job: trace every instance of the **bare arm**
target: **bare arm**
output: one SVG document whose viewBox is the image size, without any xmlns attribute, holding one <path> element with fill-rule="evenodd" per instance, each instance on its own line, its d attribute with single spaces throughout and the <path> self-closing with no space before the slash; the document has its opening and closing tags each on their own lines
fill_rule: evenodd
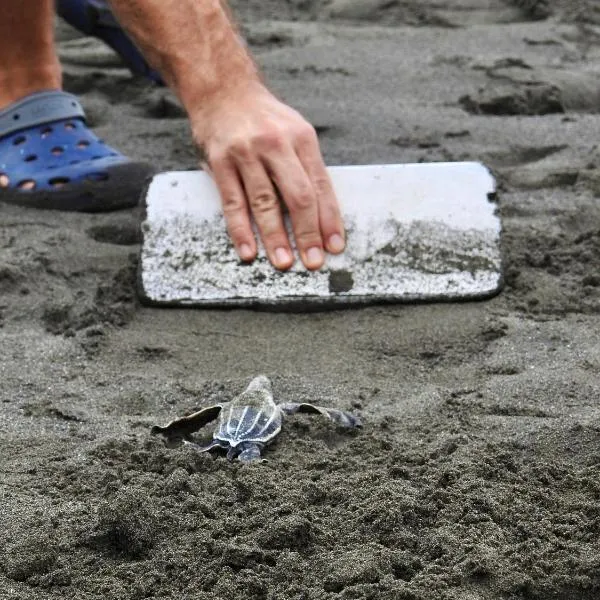
<svg viewBox="0 0 600 600">
<path fill-rule="evenodd" d="M 210 96 L 225 94 L 227 89 L 250 81 L 259 82 L 258 72 L 251 58 L 239 40 L 227 10 L 219 0 L 111 0 L 114 12 L 136 42 L 149 62 L 159 71 L 169 85 L 179 96 L 187 110 L 191 112 L 205 104 Z"/>
<path fill-rule="evenodd" d="M 315 131 L 298 113 L 275 98 L 262 83 L 257 68 L 238 36 L 224 0 L 111 0 L 115 13 L 147 58 L 181 99 L 189 115 L 195 141 L 205 154 L 221 195 L 230 236 L 241 258 L 250 262 L 256 255 L 256 245 L 250 224 L 250 216 L 254 217 L 270 260 L 277 268 L 288 269 L 293 262 L 290 244 L 285 232 L 277 193 L 281 195 L 290 212 L 296 243 L 303 262 L 310 269 L 320 268 L 324 259 L 323 250 L 339 254 L 344 248 L 344 230 L 337 202 L 322 159 Z"/>
</svg>

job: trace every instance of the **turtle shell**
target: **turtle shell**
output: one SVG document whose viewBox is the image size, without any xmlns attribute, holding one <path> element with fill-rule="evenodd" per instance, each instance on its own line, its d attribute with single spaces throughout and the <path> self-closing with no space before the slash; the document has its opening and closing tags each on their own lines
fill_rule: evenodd
<svg viewBox="0 0 600 600">
<path fill-rule="evenodd" d="M 268 379 L 261 375 L 253 380 L 245 391 L 229 403 L 224 405 L 219 415 L 218 427 L 214 435 L 215 439 L 225 442 L 234 447 L 244 442 L 268 443 L 280 432 L 282 423 L 281 411 L 274 401 Z"/>
</svg>

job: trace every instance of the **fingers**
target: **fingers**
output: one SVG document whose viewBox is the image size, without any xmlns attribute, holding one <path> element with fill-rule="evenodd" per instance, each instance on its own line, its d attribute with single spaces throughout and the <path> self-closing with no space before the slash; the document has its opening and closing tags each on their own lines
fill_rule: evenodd
<svg viewBox="0 0 600 600">
<path fill-rule="evenodd" d="M 310 127 L 298 140 L 296 149 L 298 157 L 312 185 L 316 199 L 319 215 L 320 231 L 324 245 L 327 251 L 333 254 L 342 253 L 345 247 L 345 237 L 343 221 L 331 180 L 325 166 L 321 153 L 317 136 L 314 128 Z"/>
<path fill-rule="evenodd" d="M 238 169 L 242 179 L 245 191 L 247 202 L 255 221 L 268 257 L 271 262 L 277 269 L 284 270 L 289 269 L 294 262 L 293 255 L 285 228 L 279 200 L 271 178 L 258 158 L 249 153 L 242 158 L 237 158 Z"/>
<path fill-rule="evenodd" d="M 257 251 L 255 238 L 252 229 L 245 191 L 243 187 L 235 164 L 230 159 L 212 160 L 211 173 L 220 192 L 224 214 L 229 235 L 241 259 L 245 262 L 251 262 L 256 256 Z"/>
<path fill-rule="evenodd" d="M 296 245 L 302 261 L 308 269 L 313 270 L 319 269 L 324 262 L 323 242 L 320 229 L 319 216 L 319 209 L 314 188 L 297 155 L 290 146 L 287 151 L 269 157 L 268 162 L 269 171 L 289 211 Z"/>
</svg>

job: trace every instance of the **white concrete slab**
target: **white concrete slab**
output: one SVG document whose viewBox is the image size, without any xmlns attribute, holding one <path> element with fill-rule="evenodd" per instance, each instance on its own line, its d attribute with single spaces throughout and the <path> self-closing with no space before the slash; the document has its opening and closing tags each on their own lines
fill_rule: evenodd
<svg viewBox="0 0 600 600">
<path fill-rule="evenodd" d="M 329 171 L 342 208 L 347 229 L 347 250 L 342 256 L 329 256 L 323 270 L 310 273 L 298 262 L 289 272 L 281 273 L 271 267 L 261 247 L 258 258 L 251 266 L 241 264 L 227 235 L 217 190 L 211 178 L 202 171 L 167 172 L 155 176 L 147 191 L 139 279 L 141 300 L 154 305 L 242 306 L 259 305 L 334 305 L 354 303 L 473 299 L 491 296 L 501 288 L 500 222 L 494 201 L 495 182 L 487 168 L 477 162 L 331 167 Z"/>
</svg>

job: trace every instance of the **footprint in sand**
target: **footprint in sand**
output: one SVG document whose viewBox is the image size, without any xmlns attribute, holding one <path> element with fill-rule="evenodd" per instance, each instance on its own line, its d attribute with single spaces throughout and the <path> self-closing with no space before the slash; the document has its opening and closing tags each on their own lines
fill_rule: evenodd
<svg viewBox="0 0 600 600">
<path fill-rule="evenodd" d="M 513 147 L 505 151 L 495 152 L 490 152 L 485 155 L 485 162 L 494 167 L 515 167 L 537 162 L 560 152 L 568 148 L 568 145 L 553 145 L 537 147 Z"/>
<path fill-rule="evenodd" d="M 459 103 L 464 110 L 472 114 L 495 115 L 499 116 L 510 115 L 545 115 L 572 111 L 592 113 L 600 113 L 600 68 L 584 66 L 577 68 L 571 65 L 569 69 L 540 69 L 534 68 L 520 60 L 507 58 L 499 60 L 489 67 L 473 67 L 485 71 L 489 81 L 479 92 L 477 96 L 465 95 L 459 98 Z"/>
<path fill-rule="evenodd" d="M 14 291 L 26 280 L 26 275 L 18 266 L 2 261 L 0 264 L 0 294 L 9 293 Z"/>
<path fill-rule="evenodd" d="M 185 110 L 180 102 L 173 93 L 165 89 L 156 89 L 148 92 L 140 96 L 140 98 L 133 103 L 140 108 L 142 116 L 153 119 L 182 119 L 186 118 L 186 114 Z"/>
<path fill-rule="evenodd" d="M 248 25 L 243 28 L 243 35 L 244 39 L 254 52 L 281 48 L 286 47 L 296 47 L 306 45 L 309 36 L 302 35 L 295 31 L 282 27 L 278 24 L 266 23 L 268 24 L 258 24 Z"/>
<path fill-rule="evenodd" d="M 110 104 L 131 103 L 131 97 L 135 97 L 148 88 L 150 84 L 137 78 L 133 78 L 126 69 L 104 69 L 94 70 L 89 68 L 67 67 L 63 71 L 63 80 L 65 91 L 77 95 L 92 93 L 105 96 Z"/>
<path fill-rule="evenodd" d="M 550 146 L 512 147 L 504 151 L 489 152 L 482 157 L 483 161 L 495 170 L 503 181 L 514 189 L 527 189 L 531 190 L 573 186 L 578 180 L 580 171 L 579 165 L 573 163 L 573 158 L 568 154 L 569 145 L 548 145 Z M 545 161 L 554 155 L 558 155 L 564 151 L 568 152 L 564 156 L 551 161 Z"/>
<path fill-rule="evenodd" d="M 565 109 L 559 88 L 550 84 L 518 84 L 514 83 L 509 83 L 488 85 L 478 93 L 477 98 L 467 94 L 459 98 L 459 104 L 469 114 L 501 116 L 527 115 L 531 116 L 564 113 Z"/>
<path fill-rule="evenodd" d="M 138 224 L 133 222 L 127 223 L 112 223 L 90 227 L 86 232 L 88 236 L 96 242 L 124 246 L 135 245 L 141 243 L 141 233 Z"/>
<path fill-rule="evenodd" d="M 59 47 L 59 56 L 62 63 L 88 67 L 101 68 L 125 68 L 123 63 L 119 56 L 104 43 L 91 37 L 84 37 L 62 42 Z"/>
<path fill-rule="evenodd" d="M 329 17 L 335 19 L 376 22 L 387 24 L 402 24 L 423 26 L 452 27 L 462 27 L 475 24 L 510 23 L 533 21 L 547 19 L 553 12 L 547 0 L 489 0 L 485 2 L 474 0 L 456 0 L 451 3 L 443 3 L 433 0 L 408 2 L 403 0 L 333 0 L 323 12 Z"/>
<path fill-rule="evenodd" d="M 528 20 L 543 20 L 551 16 L 553 12 L 549 0 L 505 0 L 508 5 L 515 6 L 523 15 Z"/>
<path fill-rule="evenodd" d="M 401 2 L 397 0 L 333 0 L 325 12 L 326 16 L 332 19 L 375 22 L 383 24 L 389 24 L 426 25 L 442 27 L 455 27 L 456 25 L 445 18 L 433 7 L 424 6 L 422 2 Z"/>
</svg>

